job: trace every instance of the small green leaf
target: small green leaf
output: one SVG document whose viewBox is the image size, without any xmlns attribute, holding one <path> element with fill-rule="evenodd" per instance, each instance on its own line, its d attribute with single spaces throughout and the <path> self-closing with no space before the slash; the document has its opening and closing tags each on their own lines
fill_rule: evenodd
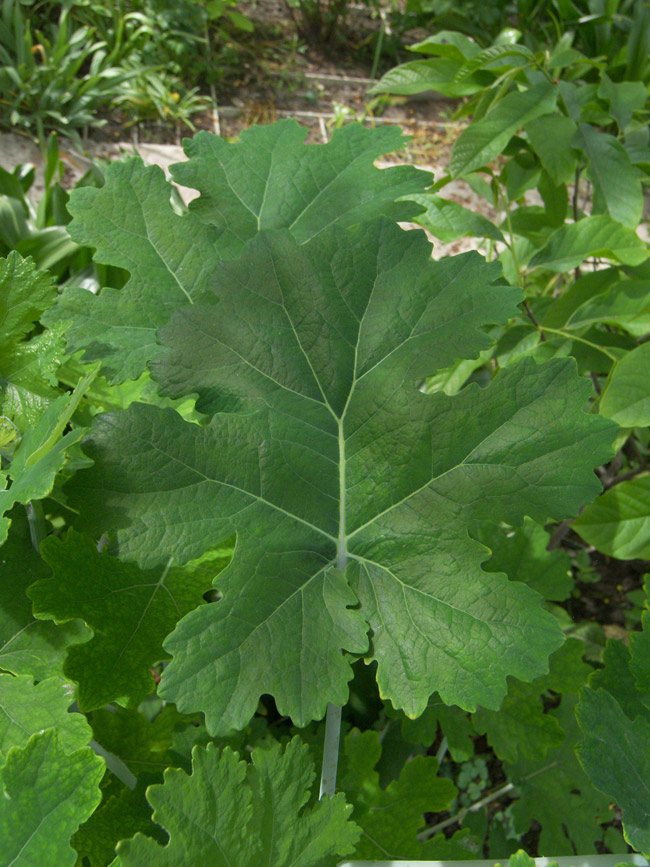
<svg viewBox="0 0 650 867">
<path fill-rule="evenodd" d="M 579 518 L 573 522 L 573 529 L 586 541 L 594 546 L 602 553 L 622 560 L 635 559 L 650 559 L 650 476 L 643 476 L 614 486 L 594 502 L 586 507 Z"/>
<path fill-rule="evenodd" d="M 576 639 L 571 639 L 552 655 L 549 661 L 550 672 L 529 684 L 524 684 L 514 680 L 510 681 L 508 693 L 499 711 L 480 709 L 472 716 L 473 725 L 480 734 L 486 734 L 489 742 L 499 758 L 512 763 L 516 761 L 518 753 L 524 758 L 541 762 L 549 751 L 561 747 L 566 736 L 556 717 L 544 712 L 541 696 L 548 689 L 564 693 L 576 692 L 585 682 L 592 669 L 582 662 L 583 644 Z"/>
<path fill-rule="evenodd" d="M 650 722 L 650 710 L 643 702 L 644 694 L 647 700 L 648 690 L 643 693 L 639 690 L 635 677 L 631 670 L 631 655 L 630 650 L 622 640 L 609 639 L 605 648 L 602 660 L 604 667 L 594 671 L 589 680 L 589 686 L 595 690 L 604 689 L 631 720 L 642 715 Z M 632 637 L 644 635 L 647 642 L 647 634 L 644 629 L 644 633 L 632 633 Z M 639 653 L 635 662 L 639 664 Z"/>
<path fill-rule="evenodd" d="M 420 716 L 411 720 L 401 711 L 395 711 L 389 703 L 385 707 L 387 716 L 401 721 L 401 737 L 408 743 L 430 747 L 435 741 L 439 726 L 447 740 L 449 751 L 455 762 L 467 761 L 474 754 L 474 744 L 471 738 L 475 731 L 466 712 L 455 706 L 446 706 L 438 695 L 434 694 L 430 698 L 426 708 Z"/>
<path fill-rule="evenodd" d="M 49 405 L 34 428 L 27 431 L 13 455 L 8 474 L 12 481 L 11 487 L 7 490 L 0 491 L 0 515 L 4 515 L 17 503 L 26 504 L 33 500 L 43 499 L 51 493 L 57 472 L 62 469 L 67 459 L 67 449 L 82 438 L 85 429 L 77 428 L 62 435 L 86 390 L 96 375 L 94 370 L 81 381 L 73 393 L 62 395 Z M 9 521 L 4 517 L 0 526 L 0 544 L 6 540 Z"/>
<path fill-rule="evenodd" d="M 594 191 L 593 214 L 608 213 L 614 220 L 632 229 L 636 228 L 641 218 L 643 209 L 643 197 L 641 183 L 627 153 L 621 143 L 613 136 L 598 131 L 589 124 L 581 124 L 573 140 L 573 145 L 582 149 L 589 161 L 587 176 L 593 185 Z"/>
<path fill-rule="evenodd" d="M 601 414 L 611 419 L 623 427 L 642 427 L 650 425 L 650 344 L 645 343 L 620 358 L 610 373 L 606 386 L 602 393 L 599 409 Z"/>
<path fill-rule="evenodd" d="M 551 84 L 542 82 L 524 91 L 513 91 L 496 104 L 484 117 L 472 124 L 461 133 L 453 148 L 450 160 L 450 172 L 457 178 L 480 167 L 485 166 L 501 153 L 513 135 L 522 127 L 537 117 L 552 112 L 557 100 L 557 89 Z"/>
<path fill-rule="evenodd" d="M 56 299 L 57 291 L 50 274 L 36 269 L 32 259 L 24 259 L 16 252 L 11 252 L 6 259 L 0 259 L 0 349 L 16 344 L 29 333 L 42 314 Z"/>
<path fill-rule="evenodd" d="M 181 617 L 203 602 L 202 596 L 210 587 L 214 578 L 229 561 L 229 556 L 216 557 L 212 562 L 176 567 L 170 563 L 154 571 L 144 572 L 136 566 L 98 552 L 94 541 L 70 529 L 64 539 L 50 536 L 41 544 L 41 554 L 53 571 L 53 577 L 36 583 L 29 590 L 36 616 L 61 623 L 76 618 L 83 619 L 96 635 L 90 642 L 70 648 L 63 672 L 79 684 L 78 704 L 81 710 L 88 711 L 116 701 L 127 706 L 136 706 L 155 688 L 151 668 L 154 663 L 168 658 L 161 643 Z"/>
<path fill-rule="evenodd" d="M 56 374 L 65 353 L 65 340 L 61 326 L 55 329 L 43 332 L 25 343 L 21 343 L 8 349 L 0 347 L 0 373 L 4 395 L 2 406 L 3 414 L 12 420 L 23 432 L 37 425 L 45 410 L 62 392 L 57 388 Z"/>
<path fill-rule="evenodd" d="M 491 46 L 479 52 L 465 62 L 454 78 L 456 83 L 463 81 L 480 69 L 488 69 L 496 74 L 515 67 L 524 65 L 534 60 L 534 55 L 529 49 L 522 45 L 501 44 Z"/>
<path fill-rule="evenodd" d="M 181 770 L 167 769 L 164 784 L 150 787 L 147 797 L 154 808 L 153 821 L 166 828 L 171 838 L 164 848 L 141 834 L 118 845 L 118 864 L 124 867 L 146 865 L 209 864 L 213 867 L 258 867 L 263 863 L 277 865 L 298 864 L 302 867 L 332 867 L 353 850 L 360 830 L 348 820 L 350 809 L 341 793 L 323 800 L 312 807 L 306 807 L 315 772 L 306 746 L 296 737 L 283 749 L 277 741 L 255 748 L 251 754 L 252 764 L 245 764 L 229 747 L 220 752 L 213 744 L 193 749 L 192 776 Z"/>
<path fill-rule="evenodd" d="M 423 40 L 408 47 L 410 51 L 426 54 L 437 55 L 443 57 L 449 57 L 463 62 L 477 55 L 481 50 L 478 44 L 461 32 L 442 30 L 429 36 Z"/>
<path fill-rule="evenodd" d="M 623 329 L 635 337 L 644 337 L 650 330 L 650 280 L 610 280 L 608 286 L 603 286 L 599 293 L 597 285 L 593 286 L 595 275 L 588 275 L 594 291 L 586 296 L 582 302 L 576 297 L 577 303 L 564 323 L 559 323 L 566 329 L 582 328 L 597 323 L 602 323 Z M 554 322 L 548 321 L 549 325 L 553 326 Z"/>
<path fill-rule="evenodd" d="M 92 813 L 101 800 L 99 785 L 105 770 L 104 762 L 88 747 L 72 753 L 66 752 L 54 730 L 50 729 L 40 734 L 34 734 L 23 748 L 16 747 L 11 750 L 0 772 L 0 781 L 4 790 L 0 793 L 0 833 L 3 860 L 14 867 L 32 867 L 37 864 L 73 867 L 76 861 L 76 854 L 70 845 L 70 839 L 78 828 Z"/>
<path fill-rule="evenodd" d="M 123 786 L 116 792 L 104 789 L 104 796 L 101 804 L 72 837 L 71 843 L 84 867 L 105 867 L 113 862 L 116 846 L 120 840 L 126 839 L 140 833 L 153 837 L 161 843 L 166 842 L 166 836 L 161 828 L 151 821 L 151 808 L 139 786 L 134 792 Z"/>
<path fill-rule="evenodd" d="M 135 776 L 145 775 L 150 779 L 152 774 L 160 778 L 165 769 L 170 763 L 168 752 L 179 715 L 173 706 L 167 706 L 151 721 L 139 712 L 118 707 L 95 710 L 89 716 L 95 739 L 104 749 L 118 757 Z"/>
<path fill-rule="evenodd" d="M 623 226 L 606 215 L 589 216 L 573 224 L 568 224 L 555 231 L 544 248 L 534 255 L 530 262 L 530 268 L 542 267 L 557 273 L 565 273 L 578 266 L 591 256 L 601 257 L 634 266 L 641 265 L 650 255 L 650 251 L 633 230 Z"/>
<path fill-rule="evenodd" d="M 573 586 L 573 580 L 571 572 L 571 559 L 565 551 L 558 549 L 552 551 L 546 550 L 550 537 L 543 527 L 526 517 L 520 528 L 500 527 L 490 522 L 483 523 L 471 534 L 492 551 L 492 557 L 482 566 L 486 572 L 504 572 L 511 579 L 524 582 L 549 601 L 561 601 L 568 597 Z"/>
<path fill-rule="evenodd" d="M 425 208 L 424 212 L 417 215 L 416 222 L 445 244 L 466 236 L 486 237 L 496 240 L 503 241 L 503 236 L 499 228 L 484 216 L 466 208 L 456 202 L 432 194 L 421 194 L 408 197 Z"/>
<path fill-rule="evenodd" d="M 632 120 L 634 113 L 645 109 L 648 97 L 646 84 L 641 81 L 632 81 L 626 80 L 614 83 L 604 71 L 600 75 L 599 96 L 608 102 L 610 113 L 622 132 Z"/>
<path fill-rule="evenodd" d="M 560 113 L 543 115 L 527 122 L 524 127 L 529 140 L 542 165 L 557 185 L 566 184 L 573 181 L 577 162 L 577 155 L 571 147 L 571 143 L 578 127 L 572 119 Z"/>
<path fill-rule="evenodd" d="M 412 61 L 398 66 L 388 72 L 370 89 L 369 93 L 388 93 L 405 96 L 428 91 L 438 92 L 448 97 L 458 98 L 475 93 L 481 86 L 469 79 L 455 84 L 455 77 L 463 61 L 446 55 L 423 60 Z"/>
</svg>

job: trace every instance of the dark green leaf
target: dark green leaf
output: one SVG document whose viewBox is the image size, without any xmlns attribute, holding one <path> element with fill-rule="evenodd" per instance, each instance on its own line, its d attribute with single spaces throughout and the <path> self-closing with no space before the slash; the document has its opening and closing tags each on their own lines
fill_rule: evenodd
<svg viewBox="0 0 650 867">
<path fill-rule="evenodd" d="M 593 214 L 607 213 L 616 221 L 632 229 L 636 228 L 641 218 L 643 207 L 643 197 L 641 183 L 625 149 L 615 137 L 598 131 L 590 124 L 581 124 L 573 140 L 573 145 L 581 148 L 589 161 L 587 176 L 592 183 L 594 189 Z"/>
<path fill-rule="evenodd" d="M 78 703 L 83 712 L 114 702 L 135 707 L 155 688 L 151 668 L 154 663 L 168 658 L 161 643 L 181 617 L 199 605 L 215 577 L 229 561 L 229 556 L 218 556 L 212 561 L 175 568 L 171 562 L 156 570 L 145 572 L 135 566 L 98 552 L 94 542 L 71 529 L 63 540 L 50 535 L 41 545 L 42 557 L 53 569 L 53 577 L 36 583 L 28 591 L 37 617 L 62 623 L 78 617 L 94 630 L 94 639 L 69 650 L 63 673 L 79 684 Z"/>
<path fill-rule="evenodd" d="M 27 598 L 26 590 L 34 581 L 49 575 L 49 570 L 33 547 L 24 509 L 16 509 L 12 515 L 12 523 L 8 539 L 0 550 L 0 669 L 19 675 L 31 675 L 38 681 L 43 680 L 53 674 L 61 674 L 63 661 L 68 645 L 90 639 L 90 631 L 81 621 L 74 621 L 60 627 L 50 622 L 39 621 L 33 617 L 31 601 Z"/>
<path fill-rule="evenodd" d="M 650 724 L 647 719 L 640 717 L 634 720 L 627 717 L 617 702 L 604 690 L 587 687 L 582 691 L 576 711 L 584 739 L 576 748 L 581 763 L 596 786 L 623 809 L 623 826 L 626 839 L 635 849 L 645 854 L 650 853 L 650 769 L 647 746 L 650 739 Z"/>
</svg>

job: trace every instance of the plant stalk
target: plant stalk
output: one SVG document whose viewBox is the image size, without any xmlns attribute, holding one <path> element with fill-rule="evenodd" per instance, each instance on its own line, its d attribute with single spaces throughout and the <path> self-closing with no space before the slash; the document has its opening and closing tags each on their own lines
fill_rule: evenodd
<svg viewBox="0 0 650 867">
<path fill-rule="evenodd" d="M 327 707 L 322 768 L 320 784 L 319 800 L 326 795 L 332 798 L 336 789 L 336 782 L 340 736 L 342 708 L 330 702 Z M 347 405 L 341 417 L 337 419 L 338 429 L 339 464 L 339 535 L 337 545 L 336 568 L 345 573 L 348 561 L 346 527 L 346 469 L 345 440 L 343 422 Z"/>
<path fill-rule="evenodd" d="M 464 808 L 455 815 L 437 824 L 426 829 L 418 834 L 418 840 L 425 841 L 435 834 L 456 823 L 461 821 L 469 812 L 476 812 L 483 807 L 514 789 L 514 783 L 508 783 L 496 791 L 474 803 L 471 806 Z"/>
<path fill-rule="evenodd" d="M 41 500 L 36 500 L 28 503 L 25 507 L 27 515 L 31 541 L 34 548 L 38 553 L 40 550 L 40 544 L 47 535 L 47 530 Z"/>
<path fill-rule="evenodd" d="M 331 797 L 335 795 L 341 725 L 342 708 L 330 702 L 327 707 L 322 769 L 319 794 L 319 800 L 326 796 Z"/>
</svg>

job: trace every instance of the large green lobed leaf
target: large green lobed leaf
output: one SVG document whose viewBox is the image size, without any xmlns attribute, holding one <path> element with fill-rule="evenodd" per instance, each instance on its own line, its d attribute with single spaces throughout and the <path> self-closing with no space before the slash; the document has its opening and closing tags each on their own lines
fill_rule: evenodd
<svg viewBox="0 0 650 867">
<path fill-rule="evenodd" d="M 280 710 L 300 724 L 323 715 L 327 701 L 345 703 L 351 671 L 343 650 L 377 660 L 380 693 L 413 717 L 422 712 L 435 689 L 446 703 L 469 709 L 500 706 L 507 674 L 526 680 L 545 673 L 547 656 L 562 642 L 560 631 L 532 589 L 480 569 L 489 552 L 467 534 L 472 520 L 544 521 L 574 513 L 600 489 L 590 467 L 609 456 L 614 425 L 582 411 L 590 389 L 565 358 L 539 367 L 532 360 L 505 370 L 489 388 L 468 387 L 455 396 L 423 394 L 418 387 L 426 375 L 478 354 L 492 343 L 482 329 L 514 315 L 519 291 L 498 282 L 498 270 L 473 253 L 434 264 L 423 233 L 403 231 L 382 219 L 347 230 L 334 225 L 300 245 L 288 232 L 259 232 L 240 258 L 215 266 L 202 303 L 180 307 L 158 337 L 164 350 L 153 365 L 153 376 L 170 397 L 198 395 L 198 409 L 214 418 L 204 427 L 187 423 L 172 411 L 140 405 L 98 419 L 85 446 L 96 465 L 76 476 L 70 493 L 94 533 L 114 528 L 120 555 L 149 568 L 171 554 L 182 563 L 238 532 L 234 560 L 216 582 L 222 601 L 194 610 L 182 620 L 164 646 L 174 657 L 164 674 L 161 692 L 184 710 L 205 710 L 209 730 L 214 733 L 245 725 L 263 692 L 273 694 Z"/>
<path fill-rule="evenodd" d="M 420 208 L 397 198 L 420 191 L 432 181 L 430 175 L 407 165 L 380 170 L 373 167 L 375 158 L 404 146 L 404 140 L 398 128 L 367 129 L 357 124 L 336 131 L 327 145 L 305 146 L 306 130 L 290 119 L 267 127 L 255 127 L 243 133 L 235 145 L 205 132 L 186 142 L 187 161 L 172 168 L 176 182 L 199 189 L 202 195 L 192 203 L 189 214 L 178 216 L 170 204 L 171 187 L 158 167 L 145 168 L 139 158 L 109 166 L 104 187 L 75 189 L 68 207 L 73 217 L 68 230 L 78 243 L 96 247 L 95 260 L 129 270 L 130 279 L 121 291 L 106 287 L 97 297 L 80 288 L 70 287 L 42 320 L 48 325 L 66 322 L 69 352 L 84 349 L 86 360 L 103 360 L 103 372 L 113 383 L 139 377 L 148 361 L 160 354 L 155 331 L 166 323 L 175 309 L 201 299 L 210 291 L 213 273 L 220 260 L 238 255 L 246 242 L 261 229 L 287 228 L 301 244 L 333 225 L 348 227 L 379 214 L 406 220 Z"/>
</svg>

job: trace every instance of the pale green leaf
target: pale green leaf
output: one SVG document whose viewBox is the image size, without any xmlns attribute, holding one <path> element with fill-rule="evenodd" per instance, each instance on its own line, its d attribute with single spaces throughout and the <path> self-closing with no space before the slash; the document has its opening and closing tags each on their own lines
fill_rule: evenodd
<svg viewBox="0 0 650 867">
<path fill-rule="evenodd" d="M 354 122 L 334 131 L 329 143 L 321 145 L 305 145 L 307 130 L 293 120 L 284 120 L 271 125 L 254 127 L 243 132 L 235 144 L 202 131 L 184 143 L 188 161 L 171 166 L 171 173 L 177 183 L 200 190 L 201 196 L 190 203 L 190 212 L 220 231 L 219 248 L 233 255 L 240 253 L 245 242 L 263 229 L 287 229 L 301 245 L 333 225 L 347 228 L 382 215 L 397 220 L 409 218 L 418 209 L 400 198 L 423 189 L 433 181 L 430 174 L 405 165 L 379 170 L 374 166 L 375 159 L 403 147 L 406 142 L 399 128 L 387 126 L 372 130 Z"/>
<path fill-rule="evenodd" d="M 0 259 L 0 350 L 8 346 L 16 344 L 28 334 L 39 319 L 44 310 L 54 302 L 57 292 L 50 274 L 36 270 L 34 263 L 31 259 L 23 259 L 15 250 L 5 259 Z"/>
<path fill-rule="evenodd" d="M 55 865 L 59 867 L 74 867 L 77 855 L 70 845 L 70 839 L 78 828 L 92 813 L 101 800 L 99 784 L 105 769 L 104 762 L 88 747 L 72 753 L 66 752 L 54 731 L 50 729 L 43 733 L 33 735 L 23 748 L 16 747 L 11 750 L 0 772 L 0 834 L 4 863 L 17 867 L 32 867 L 36 865 Z"/>
<path fill-rule="evenodd" d="M 612 370 L 602 394 L 599 406 L 600 413 L 624 427 L 642 427 L 650 425 L 650 344 L 645 343 L 623 356 L 616 364 Z"/>
<path fill-rule="evenodd" d="M 530 268 L 542 267 L 557 273 L 565 273 L 583 263 L 585 259 L 595 256 L 634 266 L 639 265 L 650 256 L 650 251 L 633 230 L 623 226 L 606 215 L 601 214 L 583 219 L 576 223 L 568 224 L 556 230 L 542 250 L 535 254 L 529 264 Z"/>
<path fill-rule="evenodd" d="M 27 431 L 16 449 L 9 467 L 8 475 L 12 482 L 9 489 L 0 491 L 0 515 L 4 515 L 17 503 L 25 504 L 46 497 L 51 493 L 56 475 L 63 467 L 67 459 L 67 449 L 82 438 L 85 429 L 77 428 L 63 434 L 83 395 L 95 376 L 95 370 L 81 381 L 73 393 L 61 395 L 45 409 L 36 426 Z M 0 544 L 6 540 L 9 522 L 4 518 L 0 531 Z"/>
<path fill-rule="evenodd" d="M 428 91 L 438 92 L 448 97 L 457 98 L 474 93 L 481 86 L 469 79 L 455 84 L 455 77 L 463 61 L 449 56 L 441 56 L 423 60 L 412 61 L 398 66 L 388 72 L 370 89 L 370 93 L 388 93 L 405 96 Z"/>
<path fill-rule="evenodd" d="M 164 784 L 150 787 L 147 796 L 154 809 L 153 817 L 171 836 L 164 848 L 141 834 L 118 845 L 118 864 L 137 867 L 185 864 L 209 864 L 213 867 L 258 867 L 262 864 L 308 867 L 334 867 L 342 856 L 352 852 L 360 830 L 347 820 L 351 810 L 340 793 L 311 807 L 306 807 L 315 773 L 307 746 L 295 738 L 283 749 L 277 741 L 253 749 L 250 765 L 239 760 L 239 755 L 227 747 L 221 752 L 213 745 L 193 749 L 192 776 L 174 768 L 166 770 Z"/>
<path fill-rule="evenodd" d="M 562 326 L 566 329 L 582 328 L 599 322 L 621 328 L 635 337 L 642 337 L 650 332 L 650 280 L 625 280 L 616 282 L 599 292 L 595 292 L 575 307 L 570 316 Z M 592 280 L 594 275 L 589 275 Z"/>
<path fill-rule="evenodd" d="M 70 752 L 88 744 L 92 736 L 90 727 L 85 717 L 79 713 L 68 713 L 68 709 L 74 700 L 74 692 L 70 684 L 57 677 L 52 677 L 35 684 L 29 675 L 15 676 L 8 674 L 0 674 L 0 763 L 12 746 L 24 746 L 32 734 L 51 728 L 56 729 L 63 750 Z"/>
<path fill-rule="evenodd" d="M 485 166 L 501 153 L 513 135 L 522 127 L 537 117 L 549 113 L 554 109 L 557 99 L 557 89 L 551 84 L 542 82 L 524 91 L 514 91 L 503 98 L 481 119 L 473 123 L 461 133 L 454 146 L 450 160 L 450 171 L 455 177 L 459 177 L 480 167 Z"/>
<path fill-rule="evenodd" d="M 451 58 L 462 62 L 477 55 L 481 50 L 479 45 L 464 34 L 456 31 L 441 30 L 431 35 L 419 42 L 409 46 L 409 50 L 418 53 L 428 54 Z"/>
<path fill-rule="evenodd" d="M 644 476 L 615 485 L 595 501 L 585 508 L 581 515 L 572 525 L 575 531 L 590 544 L 594 545 L 601 553 L 623 560 L 634 559 L 650 559 L 650 476 Z"/>
<path fill-rule="evenodd" d="M 422 206 L 426 209 L 416 217 L 417 223 L 421 225 L 435 237 L 446 244 L 465 236 L 473 236 L 491 238 L 495 240 L 503 241 L 503 236 L 499 228 L 484 216 L 466 208 L 456 202 L 431 194 L 421 194 L 408 197 Z"/>
<path fill-rule="evenodd" d="M 91 641 L 71 648 L 64 666 L 64 674 L 79 684 L 78 703 L 82 711 L 92 710 L 114 701 L 127 706 L 136 706 L 155 688 L 151 668 L 153 664 L 168 657 L 162 647 L 162 641 L 172 630 L 180 618 L 203 602 L 202 596 L 210 587 L 214 578 L 229 561 L 229 556 L 217 556 L 213 562 L 176 567 L 171 562 L 153 571 L 145 571 L 98 551 L 94 541 L 70 529 L 64 540 L 51 535 L 41 545 L 42 556 L 53 570 L 53 577 L 36 583 L 28 590 L 37 617 L 61 623 L 76 618 L 82 619 L 96 633 Z"/>
<path fill-rule="evenodd" d="M 529 49 L 522 45 L 514 44 L 495 44 L 479 52 L 465 62 L 455 77 L 455 82 L 461 82 L 481 69 L 488 69 L 496 74 L 509 69 L 527 64 L 534 60 L 534 55 Z"/>
<path fill-rule="evenodd" d="M 220 258 L 217 243 L 218 232 L 191 215 L 175 215 L 170 202 L 171 187 L 158 166 L 145 167 L 140 159 L 135 159 L 112 163 L 106 173 L 106 182 L 102 188 L 85 187 L 75 190 L 68 205 L 73 218 L 67 229 L 79 243 L 96 247 L 95 259 L 99 262 L 129 270 L 130 279 L 121 291 L 105 287 L 97 297 L 85 289 L 74 287 L 66 289 L 56 304 L 42 317 L 45 325 L 65 322 L 69 353 L 85 349 L 85 361 L 103 360 L 103 372 L 111 381 L 138 378 L 148 360 L 160 352 L 155 339 L 155 330 L 165 323 L 174 309 L 200 295 Z"/>
<path fill-rule="evenodd" d="M 46 408 L 62 393 L 57 387 L 56 374 L 65 353 L 65 342 L 61 327 L 57 329 L 43 332 L 29 341 L 9 348 L 0 349 L 0 380 L 4 398 L 2 402 L 2 412 L 4 416 L 11 419 L 22 432 L 37 425 Z"/>
</svg>

